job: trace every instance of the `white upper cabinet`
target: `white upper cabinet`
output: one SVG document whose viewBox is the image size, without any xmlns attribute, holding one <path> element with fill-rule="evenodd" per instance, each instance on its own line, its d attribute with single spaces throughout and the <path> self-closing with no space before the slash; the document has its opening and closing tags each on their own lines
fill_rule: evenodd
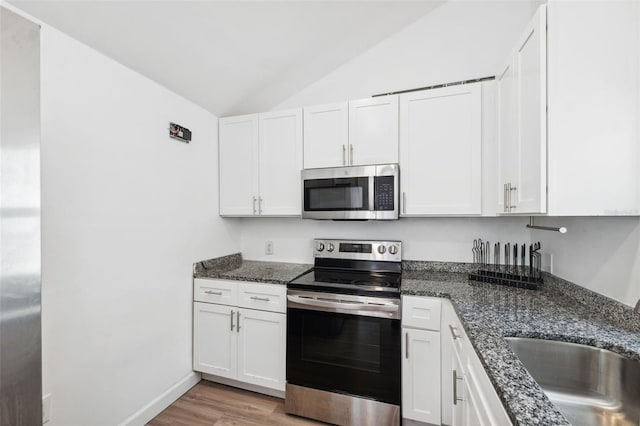
<svg viewBox="0 0 640 426">
<path fill-rule="evenodd" d="M 258 141 L 259 137 L 258 118 L 257 114 L 223 118 L 219 120 L 219 189 L 220 215 L 238 216 L 251 215 L 257 213 L 258 179 Z"/>
<path fill-rule="evenodd" d="M 350 165 L 360 165 L 394 163 L 398 163 L 398 137 L 398 96 L 392 95 L 353 101 L 349 101 L 349 148 L 348 153 Z"/>
<path fill-rule="evenodd" d="M 517 100 L 517 178 L 516 189 L 512 191 L 512 211 L 522 213 L 546 213 L 546 148 L 547 144 L 546 129 L 546 56 L 547 52 L 546 33 L 546 8 L 541 6 L 521 37 L 514 54 L 515 77 Z"/>
<path fill-rule="evenodd" d="M 498 131 L 498 181 L 500 184 L 498 191 L 498 212 L 508 213 L 507 199 L 508 201 L 507 188 L 507 182 L 516 182 L 516 178 L 517 174 L 516 169 L 517 147 L 517 127 L 516 102 L 513 58 L 510 56 L 508 61 L 498 73 L 496 77 L 497 87 L 497 99 L 499 112 L 497 125 Z"/>
<path fill-rule="evenodd" d="M 640 113 L 640 3 L 636 1 L 598 2 L 549 0 L 546 6 L 541 6 L 515 46 L 508 65 L 497 73 L 499 97 L 499 213 L 526 214 L 545 213 L 552 216 L 595 216 L 640 215 L 640 128 L 638 124 Z"/>
<path fill-rule="evenodd" d="M 640 1 L 579 1 L 567 2 L 551 0 L 547 4 L 548 26 L 548 159 L 549 199 L 548 214 L 556 216 L 607 216 L 640 215 L 640 82 Z"/>
<path fill-rule="evenodd" d="M 497 74 L 499 114 L 498 123 L 499 145 L 499 182 L 501 194 L 499 203 L 503 213 L 530 214 L 546 212 L 547 191 L 546 170 L 547 163 L 546 158 L 547 137 L 546 132 L 546 7 L 541 6 L 523 33 L 506 65 Z"/>
<path fill-rule="evenodd" d="M 348 164 L 349 142 L 349 129 L 348 102 L 342 102 L 304 108 L 304 169 L 343 166 Z"/>
<path fill-rule="evenodd" d="M 477 84 L 461 85 L 404 94 L 400 96 L 400 128 L 401 216 L 446 215 L 481 215 L 482 169 L 482 109 L 481 84 Z"/>
<path fill-rule="evenodd" d="M 219 160 L 220 216 L 296 216 L 301 214 L 300 172 L 302 168 L 302 109 L 291 110 L 224 118 L 219 120 Z"/>
<path fill-rule="evenodd" d="M 259 119 L 260 138 L 259 171 L 260 192 L 259 197 L 259 214 L 273 216 L 293 216 L 301 214 L 301 195 L 302 143 L 302 109 L 294 109 L 260 114 Z"/>
</svg>

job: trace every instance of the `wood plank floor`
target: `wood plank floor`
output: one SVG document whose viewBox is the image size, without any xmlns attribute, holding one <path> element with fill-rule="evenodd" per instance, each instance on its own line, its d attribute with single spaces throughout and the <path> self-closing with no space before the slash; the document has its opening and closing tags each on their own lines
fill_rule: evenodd
<svg viewBox="0 0 640 426">
<path fill-rule="evenodd" d="M 212 426 L 236 426 L 245 425 L 249 426 L 268 425 L 278 426 L 317 425 L 325 424 L 286 414 L 284 410 L 284 400 L 252 392 L 242 390 L 203 380 L 191 389 L 147 424 L 151 426 Z"/>
</svg>

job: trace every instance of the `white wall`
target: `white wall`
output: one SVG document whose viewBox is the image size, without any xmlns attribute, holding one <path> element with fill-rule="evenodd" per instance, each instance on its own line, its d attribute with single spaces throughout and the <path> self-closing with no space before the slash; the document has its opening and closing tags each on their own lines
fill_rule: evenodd
<svg viewBox="0 0 640 426">
<path fill-rule="evenodd" d="M 447 2 L 415 22 L 333 71 L 280 104 L 275 109 L 303 106 L 368 97 L 376 94 L 482 77 L 493 76 L 507 58 L 511 49 L 535 11 L 537 1 L 459 1 Z"/>
<path fill-rule="evenodd" d="M 536 218 L 536 224 L 551 226 L 566 226 L 568 230 L 567 234 L 543 231 L 532 231 L 532 238 L 541 241 L 544 251 L 553 255 L 554 274 L 631 306 L 635 305 L 640 296 L 640 217 L 556 217 L 554 218 Z"/>
<path fill-rule="evenodd" d="M 214 115 L 46 25 L 42 30 L 42 268 L 44 393 L 52 393 L 52 425 L 116 425 L 126 419 L 192 372 L 191 363 L 192 262 L 238 251 L 235 222 L 219 218 L 217 200 L 217 121 Z M 169 120 L 181 123 L 193 131 L 193 143 L 186 144 L 167 138 Z"/>
<path fill-rule="evenodd" d="M 261 260 L 273 260 L 312 263 L 312 239 L 317 238 L 336 238 L 398 240 L 403 241 L 403 258 L 407 260 L 422 260 L 468 262 L 472 261 L 472 241 L 477 238 L 491 241 L 491 246 L 497 241 L 516 243 L 529 242 L 529 232 L 525 226 L 529 219 L 518 217 L 502 218 L 404 218 L 398 221 L 341 222 L 309 220 L 290 218 L 252 218 L 242 219 L 241 245 L 243 256 L 248 259 Z M 265 255 L 265 241 L 274 241 L 274 255 Z"/>
</svg>

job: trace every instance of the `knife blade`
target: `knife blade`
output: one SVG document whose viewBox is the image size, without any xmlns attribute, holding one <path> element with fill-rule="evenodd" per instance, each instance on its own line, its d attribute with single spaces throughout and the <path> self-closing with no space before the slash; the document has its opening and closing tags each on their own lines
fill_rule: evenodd
<svg viewBox="0 0 640 426">
<path fill-rule="evenodd" d="M 486 256 L 484 264 L 487 265 L 490 263 L 490 243 L 488 240 L 485 244 L 486 248 L 485 250 Z"/>
</svg>

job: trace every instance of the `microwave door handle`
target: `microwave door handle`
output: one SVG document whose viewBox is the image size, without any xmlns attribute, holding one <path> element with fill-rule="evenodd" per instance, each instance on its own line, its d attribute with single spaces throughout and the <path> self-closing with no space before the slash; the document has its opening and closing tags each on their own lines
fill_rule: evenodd
<svg viewBox="0 0 640 426">
<path fill-rule="evenodd" d="M 374 212 L 374 208 L 375 206 L 374 202 L 375 190 L 375 177 L 373 176 L 369 176 L 368 183 L 368 210 L 372 212 Z"/>
</svg>

